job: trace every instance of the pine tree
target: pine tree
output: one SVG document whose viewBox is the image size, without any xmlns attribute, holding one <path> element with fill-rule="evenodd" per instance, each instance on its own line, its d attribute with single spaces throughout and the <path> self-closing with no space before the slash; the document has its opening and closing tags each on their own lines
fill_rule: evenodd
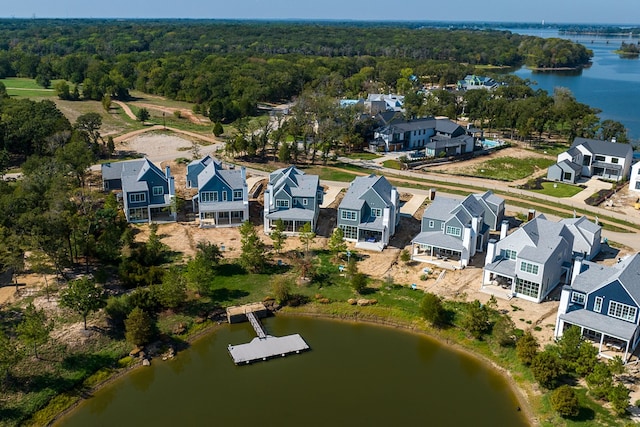
<svg viewBox="0 0 640 427">
<path fill-rule="evenodd" d="M 284 243 L 287 237 L 284 232 L 285 228 L 284 222 L 281 218 L 275 221 L 274 229 L 269 236 L 273 242 L 273 246 L 274 250 L 278 253 L 282 250 Z"/>
<path fill-rule="evenodd" d="M 19 323 L 16 330 L 19 338 L 25 346 L 33 347 L 35 357 L 39 360 L 38 347 L 47 343 L 49 339 L 49 334 L 53 328 L 53 322 L 48 320 L 43 309 L 38 310 L 31 302 L 26 308 L 24 313 L 24 317 L 21 323 Z"/>
<path fill-rule="evenodd" d="M 241 236 L 241 247 L 240 264 L 248 271 L 252 273 L 259 273 L 263 271 L 267 264 L 266 255 L 266 247 L 258 235 L 254 227 L 249 221 L 245 221 L 240 227 L 239 229 Z"/>
<path fill-rule="evenodd" d="M 128 342 L 136 346 L 141 346 L 148 343 L 153 336 L 153 331 L 154 327 L 152 319 L 145 311 L 138 307 L 136 307 L 130 312 L 125 321 L 125 337 Z"/>
</svg>

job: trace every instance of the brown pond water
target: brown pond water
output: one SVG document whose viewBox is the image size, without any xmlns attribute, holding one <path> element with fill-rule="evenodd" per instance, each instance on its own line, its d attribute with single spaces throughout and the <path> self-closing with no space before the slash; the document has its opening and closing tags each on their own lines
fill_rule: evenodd
<svg viewBox="0 0 640 427">
<path fill-rule="evenodd" d="M 426 337 L 390 328 L 325 320 L 281 316 L 264 320 L 268 334 L 279 336 L 299 332 L 311 347 L 311 351 L 245 366 L 234 366 L 227 351 L 227 345 L 249 342 L 255 335 L 249 323 L 229 325 L 199 341 L 172 361 L 154 360 L 150 368 L 140 368 L 103 388 L 60 421 L 59 426 L 195 426 L 199 425 L 332 426 L 395 426 L 414 425 L 445 426 L 529 426 L 523 412 L 519 412 L 516 397 L 503 377 L 484 364 L 466 355 L 453 351 Z"/>
</svg>

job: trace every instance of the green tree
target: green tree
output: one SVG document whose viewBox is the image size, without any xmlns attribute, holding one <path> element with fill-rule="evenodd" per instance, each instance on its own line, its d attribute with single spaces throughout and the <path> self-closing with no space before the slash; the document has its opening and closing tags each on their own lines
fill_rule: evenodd
<svg viewBox="0 0 640 427">
<path fill-rule="evenodd" d="M 600 362 L 598 362 L 595 366 L 592 372 L 585 377 L 589 392 L 595 399 L 602 399 L 608 396 L 613 386 L 613 379 L 609 368 L 607 364 Z"/>
<path fill-rule="evenodd" d="M 530 331 L 526 331 L 523 336 L 518 339 L 516 343 L 516 353 L 520 362 L 526 366 L 530 366 L 538 352 L 539 344 L 535 337 L 531 333 Z"/>
<path fill-rule="evenodd" d="M 562 385 L 552 392 L 550 398 L 551 408 L 563 417 L 576 417 L 579 413 L 580 407 L 579 402 L 574 390 L 568 385 Z"/>
<path fill-rule="evenodd" d="M 216 122 L 215 123 L 212 132 L 214 135 L 214 136 L 218 137 L 222 135 L 224 133 L 224 129 L 222 123 L 218 121 Z"/>
<path fill-rule="evenodd" d="M 531 364 L 531 370 L 536 381 L 543 387 L 550 389 L 554 388 L 562 372 L 562 363 L 556 354 L 550 351 L 545 350 L 545 351 L 538 353 L 533 360 Z"/>
<path fill-rule="evenodd" d="M 288 302 L 291 297 L 291 289 L 292 287 L 290 278 L 286 276 L 282 275 L 277 275 L 272 280 L 272 292 L 278 304 L 284 305 Z"/>
<path fill-rule="evenodd" d="M 178 268 L 173 267 L 166 271 L 160 284 L 157 289 L 157 295 L 159 303 L 166 308 L 175 309 L 181 306 L 187 299 L 186 286 L 186 281 L 184 276 Z"/>
<path fill-rule="evenodd" d="M 313 230 L 310 222 L 306 222 L 299 230 L 299 236 L 300 240 L 304 247 L 305 255 L 308 255 L 310 246 L 315 240 L 316 234 Z"/>
<path fill-rule="evenodd" d="M 93 152 L 85 142 L 79 139 L 75 139 L 69 143 L 57 149 L 55 153 L 56 159 L 76 178 L 76 186 L 84 188 L 87 175 L 89 172 L 89 167 L 94 163 L 95 159 Z"/>
<path fill-rule="evenodd" d="M 148 343 L 153 338 L 154 330 L 154 326 L 152 318 L 142 309 L 137 307 L 130 312 L 125 321 L 125 337 L 128 342 L 136 346 L 142 346 Z"/>
<path fill-rule="evenodd" d="M 202 240 L 196 244 L 196 257 L 201 257 L 209 263 L 213 267 L 218 266 L 223 256 L 219 246 L 210 242 Z"/>
<path fill-rule="evenodd" d="M 53 322 L 47 319 L 46 315 L 43 309 L 38 310 L 31 302 L 25 309 L 23 319 L 17 326 L 16 331 L 20 340 L 26 347 L 33 347 L 34 355 L 39 360 L 38 347 L 47 343 L 50 338 L 49 334 L 53 328 Z"/>
<path fill-rule="evenodd" d="M 150 114 L 148 110 L 145 108 L 141 108 L 137 111 L 136 116 L 137 120 L 144 123 L 145 122 L 150 119 Z"/>
<path fill-rule="evenodd" d="M 592 372 L 598 362 L 598 349 L 594 346 L 587 342 L 583 342 L 580 347 L 578 357 L 575 362 L 574 367 L 575 372 L 579 375 L 584 376 Z"/>
<path fill-rule="evenodd" d="M 618 355 L 608 361 L 608 364 L 610 372 L 614 375 L 622 375 L 626 370 L 626 368 L 623 359 L 619 356 Z M 595 345 L 591 347 L 595 348 Z"/>
<path fill-rule="evenodd" d="M 403 249 L 400 254 L 400 260 L 406 264 L 407 263 L 411 260 L 411 256 L 408 250 L 407 249 Z"/>
<path fill-rule="evenodd" d="M 341 227 L 336 227 L 333 232 L 328 241 L 328 247 L 330 251 L 336 259 L 338 258 L 340 253 L 347 251 L 347 246 L 344 237 L 344 233 Z"/>
<path fill-rule="evenodd" d="M 492 336 L 501 347 L 513 347 L 516 343 L 516 337 L 515 332 L 516 328 L 514 322 L 508 315 L 500 316 L 493 326 L 492 331 Z"/>
<path fill-rule="evenodd" d="M 83 317 L 84 329 L 87 330 L 87 317 L 90 313 L 95 312 L 106 306 L 106 296 L 102 288 L 97 286 L 95 282 L 87 277 L 70 282 L 67 288 L 61 292 L 60 301 L 61 305 L 70 309 Z"/>
<path fill-rule="evenodd" d="M 19 354 L 16 347 L 14 342 L 8 337 L 2 329 L 0 329 L 0 385 L 6 380 L 10 373 L 11 369 L 19 359 Z"/>
<path fill-rule="evenodd" d="M 420 303 L 420 310 L 423 316 L 431 325 L 436 326 L 442 326 L 445 322 L 445 311 L 440 297 L 430 292 L 426 292 Z"/>
<path fill-rule="evenodd" d="M 62 81 L 57 82 L 54 87 L 56 94 L 60 99 L 65 100 L 70 100 L 71 98 L 70 88 L 67 82 L 63 80 L 60 80 Z"/>
<path fill-rule="evenodd" d="M 90 142 L 96 145 L 101 138 L 99 130 L 102 125 L 102 118 L 100 114 L 94 112 L 91 112 L 80 115 L 76 120 L 76 123 L 74 124 L 74 128 L 81 132 L 84 132 L 87 136 Z"/>
<path fill-rule="evenodd" d="M 279 149 L 278 152 L 278 160 L 282 163 L 289 163 L 291 159 L 292 151 L 291 145 L 285 142 L 281 144 Z"/>
<path fill-rule="evenodd" d="M 486 306 L 482 305 L 478 300 L 475 300 L 467 305 L 467 309 L 461 321 L 461 327 L 469 333 L 473 337 L 480 340 L 484 334 L 490 329 L 489 318 L 489 314 Z"/>
<path fill-rule="evenodd" d="M 630 401 L 630 390 L 621 383 L 618 383 L 610 389 L 607 397 L 616 415 L 621 416 L 625 414 Z"/>
<path fill-rule="evenodd" d="M 277 219 L 274 225 L 274 228 L 270 235 L 271 240 L 272 238 L 273 246 L 274 250 L 279 254 L 282 249 L 285 241 L 287 237 L 285 233 L 284 234 L 285 226 L 283 219 Z"/>
<path fill-rule="evenodd" d="M 364 273 L 358 272 L 351 276 L 350 282 L 351 286 L 358 294 L 362 294 L 366 288 L 367 286 L 367 277 Z"/>
<path fill-rule="evenodd" d="M 112 104 L 112 100 L 110 95 L 109 94 L 105 94 L 102 99 L 101 102 L 101 103 L 103 107 L 106 112 L 109 112 Z"/>
<path fill-rule="evenodd" d="M 115 151 L 115 144 L 114 140 L 112 136 L 108 136 L 107 141 L 106 148 L 107 146 L 107 152 L 109 156 L 112 156 Z"/>
<path fill-rule="evenodd" d="M 570 371 L 575 371 L 576 363 L 579 358 L 580 353 L 580 349 L 584 342 L 580 328 L 575 326 L 571 326 L 565 329 L 562 336 L 556 342 L 558 354 L 565 368 Z"/>
<path fill-rule="evenodd" d="M 240 264 L 248 271 L 252 273 L 259 273 L 263 271 L 267 265 L 266 254 L 266 248 L 264 243 L 258 235 L 254 227 L 249 221 L 246 221 L 240 226 L 239 231 L 241 235 L 241 247 Z"/>
</svg>

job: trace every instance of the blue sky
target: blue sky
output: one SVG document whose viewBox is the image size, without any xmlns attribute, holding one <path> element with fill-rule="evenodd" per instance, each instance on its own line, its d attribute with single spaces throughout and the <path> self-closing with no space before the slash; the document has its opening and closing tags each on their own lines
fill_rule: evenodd
<svg viewBox="0 0 640 427">
<path fill-rule="evenodd" d="M 452 21 L 498 21 L 523 22 L 574 23 L 597 23 L 640 24 L 639 0 L 493 0 L 489 1 L 469 0 L 314 0 L 147 0 L 112 0 L 104 1 L 82 0 L 7 0 L 0 10 L 0 17 L 30 18 L 34 16 L 40 18 L 202 18 L 235 19 L 330 19 Z"/>
</svg>

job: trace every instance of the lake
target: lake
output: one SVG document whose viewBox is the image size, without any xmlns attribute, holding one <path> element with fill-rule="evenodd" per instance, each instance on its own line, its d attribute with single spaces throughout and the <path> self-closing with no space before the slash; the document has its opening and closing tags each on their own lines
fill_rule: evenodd
<svg viewBox="0 0 640 427">
<path fill-rule="evenodd" d="M 103 388 L 57 424 L 66 427 L 77 426 L 210 425 L 214 424 L 300 426 L 384 425 L 511 426 L 529 426 L 523 412 L 519 412 L 516 397 L 503 377 L 476 359 L 450 349 L 424 336 L 386 327 L 304 318 L 279 316 L 263 322 L 270 334 L 278 336 L 299 332 L 313 349 L 308 352 L 240 367 L 233 365 L 226 345 L 248 342 L 255 336 L 249 323 L 228 325 L 198 341 L 170 362 L 154 361 L 151 367 L 137 369 Z"/>
<path fill-rule="evenodd" d="M 638 37 L 610 37 L 587 35 L 559 35 L 558 30 L 552 29 L 498 28 L 508 30 L 514 33 L 543 37 L 559 37 L 581 43 L 593 51 L 592 65 L 578 72 L 535 72 L 525 67 L 515 71 L 516 75 L 524 79 L 528 78 L 535 82 L 534 89 L 541 88 L 552 94 L 555 87 L 564 87 L 570 89 L 578 101 L 602 110 L 599 116 L 603 119 L 610 119 L 621 122 L 628 129 L 628 136 L 636 142 L 640 141 L 640 59 L 633 59 L 623 58 L 612 52 L 620 47 L 622 41 L 637 43 Z"/>
</svg>

